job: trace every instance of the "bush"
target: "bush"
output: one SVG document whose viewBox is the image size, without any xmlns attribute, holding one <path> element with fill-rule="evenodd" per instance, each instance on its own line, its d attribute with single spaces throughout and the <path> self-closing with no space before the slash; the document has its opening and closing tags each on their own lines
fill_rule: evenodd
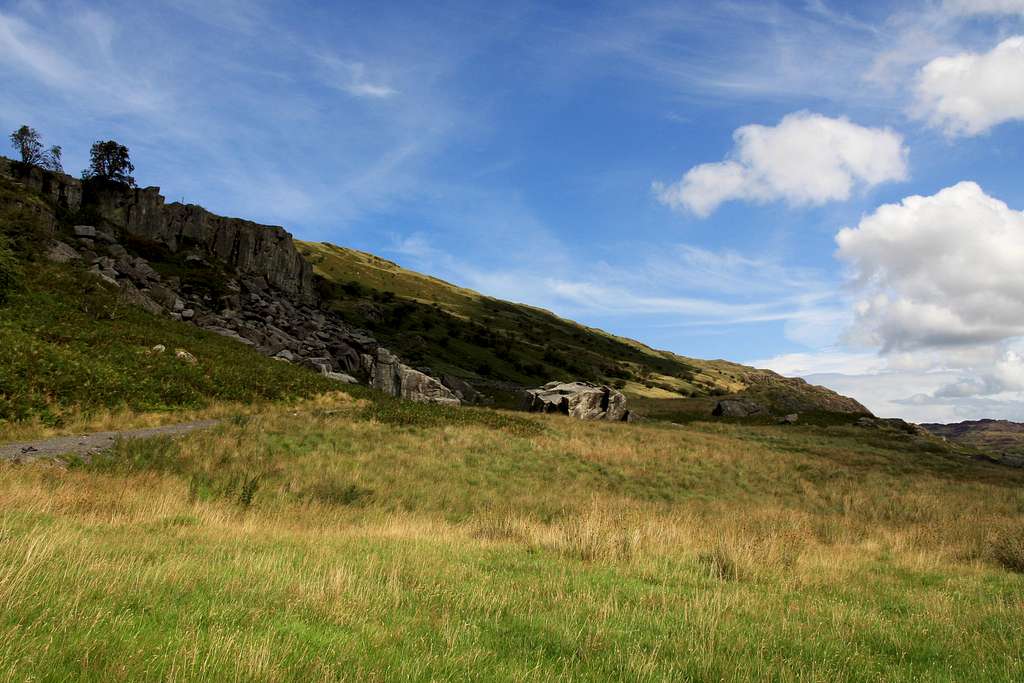
<svg viewBox="0 0 1024 683">
<path fill-rule="evenodd" d="M 15 290 L 20 281 L 21 275 L 21 270 L 18 260 L 12 250 L 9 242 L 5 236 L 0 233 L 0 305 L 5 304 L 10 293 Z"/>
<path fill-rule="evenodd" d="M 1024 573 L 1024 527 L 1013 530 L 1003 532 L 996 540 L 993 545 L 992 551 L 995 561 L 1008 570 L 1017 573 Z"/>
</svg>

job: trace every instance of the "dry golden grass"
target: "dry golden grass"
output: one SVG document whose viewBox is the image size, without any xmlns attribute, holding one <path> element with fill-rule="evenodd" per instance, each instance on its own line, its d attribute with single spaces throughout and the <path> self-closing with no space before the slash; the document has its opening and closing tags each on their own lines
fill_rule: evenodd
<svg viewBox="0 0 1024 683">
<path fill-rule="evenodd" d="M 397 426 L 365 412 L 364 402 L 331 397 L 226 420 L 220 427 L 176 441 L 123 444 L 110 458 L 66 469 L 44 464 L 0 467 L 0 679 L 134 680 L 554 680 L 753 680 L 1019 680 L 1023 674 L 1024 581 L 1004 559 L 1013 555 L 1024 506 L 1020 473 L 910 449 L 904 444 L 864 446 L 850 430 L 694 425 L 688 428 L 587 424 L 549 417 L 533 417 L 544 429 L 532 435 L 483 425 Z"/>
</svg>

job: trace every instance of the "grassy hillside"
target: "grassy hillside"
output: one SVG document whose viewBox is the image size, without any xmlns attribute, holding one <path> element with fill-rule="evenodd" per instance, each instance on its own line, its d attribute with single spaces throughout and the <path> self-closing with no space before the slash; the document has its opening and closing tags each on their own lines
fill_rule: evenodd
<svg viewBox="0 0 1024 683">
<path fill-rule="evenodd" d="M 967 448 L 973 448 L 994 458 L 1008 461 L 1019 465 L 1024 464 L 1024 424 L 1005 420 L 984 419 L 986 420 L 966 421 L 953 424 L 926 424 L 920 425 L 935 435 L 948 439 L 951 442 Z"/>
<path fill-rule="evenodd" d="M 721 360 L 699 360 L 649 348 L 639 342 L 623 338 L 558 317 L 540 308 L 498 300 L 407 269 L 373 255 L 324 243 L 299 242 L 299 248 L 320 275 L 323 294 L 351 321 L 372 331 L 410 362 L 486 384 L 501 380 L 531 387 L 555 379 L 583 379 L 613 384 L 634 397 L 644 397 L 650 413 L 709 413 L 715 402 L 707 398 L 741 394 L 756 399 L 775 412 L 864 410 L 830 391 L 772 373 Z"/>
<path fill-rule="evenodd" d="M 85 273 L 81 267 L 51 264 L 42 258 L 48 221 L 63 220 L 47 205 L 0 176 L 0 192 L 14 193 L 19 203 L 0 198 L 0 285 L 5 285 L 0 300 L 0 434 L 24 433 L 25 422 L 45 426 L 89 423 L 89 418 L 116 411 L 175 413 L 206 408 L 224 402 L 246 403 L 297 398 L 336 388 L 336 384 L 308 370 L 271 360 L 240 344 L 198 328 L 144 312 L 126 302 L 115 287 Z M 192 365 L 174 357 L 178 347 L 194 355 L 198 362 Z M 167 352 L 153 355 L 149 350 L 156 345 L 165 345 Z"/>
<path fill-rule="evenodd" d="M 44 465 L 0 467 L 0 679 L 93 680 L 863 680 L 1020 680 L 1024 675 L 1024 529 L 1024 472 L 947 456 L 940 446 L 842 427 L 762 426 L 694 422 L 687 426 L 579 423 L 566 418 L 356 400 L 342 395 L 240 417 L 178 441 L 128 442 L 107 457 L 62 469 Z"/>
</svg>

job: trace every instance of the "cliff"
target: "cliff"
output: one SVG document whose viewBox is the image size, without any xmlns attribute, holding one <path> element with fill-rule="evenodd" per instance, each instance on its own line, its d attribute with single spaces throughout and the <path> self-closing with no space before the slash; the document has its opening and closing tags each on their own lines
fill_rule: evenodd
<svg viewBox="0 0 1024 683">
<path fill-rule="evenodd" d="M 176 203 L 167 204 L 158 187 L 132 188 L 81 181 L 68 175 L 49 172 L 0 157 L 0 173 L 13 178 L 51 202 L 59 210 L 72 217 L 86 209 L 95 209 L 120 239 L 157 243 L 173 253 L 188 250 L 215 259 L 242 276 L 264 278 L 267 284 L 308 304 L 316 301 L 312 268 L 298 252 L 289 233 L 283 227 L 263 225 L 247 220 L 216 215 L 199 206 Z"/>
</svg>

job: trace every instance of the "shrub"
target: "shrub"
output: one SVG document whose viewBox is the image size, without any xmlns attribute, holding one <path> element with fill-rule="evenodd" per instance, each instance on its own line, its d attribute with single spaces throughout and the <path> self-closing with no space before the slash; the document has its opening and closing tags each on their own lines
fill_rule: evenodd
<svg viewBox="0 0 1024 683">
<path fill-rule="evenodd" d="M 18 285 L 21 277 L 21 271 L 19 263 L 15 255 L 10 247 L 10 243 L 4 235 L 0 234 L 0 305 L 6 303 L 9 295 Z"/>
<path fill-rule="evenodd" d="M 997 563 L 1010 571 L 1018 573 L 1024 573 L 1024 527 L 1006 531 L 999 535 L 993 544 L 992 551 L 993 557 Z"/>
</svg>

